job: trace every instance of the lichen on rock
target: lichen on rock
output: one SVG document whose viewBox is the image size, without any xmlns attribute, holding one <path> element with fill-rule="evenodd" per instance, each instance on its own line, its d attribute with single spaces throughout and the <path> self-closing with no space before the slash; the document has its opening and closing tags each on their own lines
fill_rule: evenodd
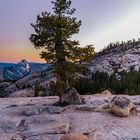
<svg viewBox="0 0 140 140">
<path fill-rule="evenodd" d="M 113 98 L 109 106 L 110 106 L 110 109 L 113 114 L 117 116 L 124 117 L 128 116 L 130 112 L 134 105 L 133 104 L 131 100 L 124 96 L 117 96 L 113 97 Z"/>
</svg>

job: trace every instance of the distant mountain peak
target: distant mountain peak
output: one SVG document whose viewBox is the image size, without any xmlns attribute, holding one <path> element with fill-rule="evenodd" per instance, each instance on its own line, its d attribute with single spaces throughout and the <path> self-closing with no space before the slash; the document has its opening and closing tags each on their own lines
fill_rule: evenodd
<svg viewBox="0 0 140 140">
<path fill-rule="evenodd" d="M 30 74 L 31 73 L 41 72 L 46 70 L 48 69 L 50 65 L 48 64 L 34 63 L 30 63 L 25 59 L 22 60 L 16 64 L 8 63 L 0 63 L 0 81 L 16 81 Z"/>
<path fill-rule="evenodd" d="M 18 65 L 27 69 L 28 71 L 30 68 L 29 64 L 27 60 L 24 59 L 22 60 L 18 63 Z"/>
</svg>

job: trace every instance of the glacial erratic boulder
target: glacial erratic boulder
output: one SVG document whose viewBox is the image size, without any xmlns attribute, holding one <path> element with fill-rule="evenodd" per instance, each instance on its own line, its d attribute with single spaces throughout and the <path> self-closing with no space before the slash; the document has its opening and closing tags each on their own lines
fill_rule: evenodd
<svg viewBox="0 0 140 140">
<path fill-rule="evenodd" d="M 67 93 L 62 95 L 61 98 L 62 105 L 63 104 L 82 104 L 82 99 L 79 94 L 76 90 L 77 89 L 74 88 L 70 89 Z"/>
<path fill-rule="evenodd" d="M 104 90 L 106 91 L 103 91 L 102 90 L 101 95 L 106 96 L 111 96 L 112 95 L 110 91 L 108 90 Z"/>
<path fill-rule="evenodd" d="M 109 106 L 110 106 L 110 109 L 113 114 L 117 116 L 123 117 L 127 117 L 129 114 L 134 105 L 133 106 L 133 102 L 131 100 L 124 96 L 117 96 L 113 97 L 113 98 Z"/>
</svg>

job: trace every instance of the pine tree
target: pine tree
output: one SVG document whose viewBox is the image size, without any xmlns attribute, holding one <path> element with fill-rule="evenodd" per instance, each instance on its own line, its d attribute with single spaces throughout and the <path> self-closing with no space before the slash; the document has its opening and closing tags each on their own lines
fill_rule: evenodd
<svg viewBox="0 0 140 140">
<path fill-rule="evenodd" d="M 34 29 L 35 33 L 31 35 L 30 39 L 31 41 L 34 45 L 36 49 L 45 48 L 45 50 L 40 54 L 41 58 L 45 59 L 48 62 L 53 63 L 55 67 L 57 80 L 56 85 L 57 92 L 59 96 L 60 96 L 66 92 L 67 88 L 71 86 L 73 84 L 71 84 L 74 79 L 74 75 L 77 71 L 81 72 L 86 69 L 82 67 L 73 62 L 79 61 L 79 62 L 91 59 L 91 57 L 94 53 L 94 49 L 92 45 L 89 45 L 84 48 L 80 48 L 79 46 L 79 42 L 71 39 L 72 35 L 77 34 L 81 25 L 81 21 L 76 19 L 75 17 L 72 17 L 76 9 L 72 8 L 73 9 L 70 8 L 71 4 L 71 0 L 53 0 L 52 3 L 54 6 L 52 9 L 53 13 L 47 12 L 42 12 L 42 14 L 37 16 L 37 19 L 35 24 L 31 24 L 31 25 Z"/>
</svg>

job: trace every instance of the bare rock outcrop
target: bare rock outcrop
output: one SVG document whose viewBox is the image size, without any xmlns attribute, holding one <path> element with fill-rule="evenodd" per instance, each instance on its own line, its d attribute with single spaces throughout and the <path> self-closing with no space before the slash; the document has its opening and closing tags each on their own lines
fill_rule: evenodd
<svg viewBox="0 0 140 140">
<path fill-rule="evenodd" d="M 113 98 L 113 95 L 109 96 L 101 96 L 97 95 L 86 95 L 82 96 L 86 102 L 83 111 L 82 109 L 76 110 L 75 108 L 81 105 L 71 105 L 64 107 L 53 106 L 60 98 L 56 96 L 44 97 L 32 97 L 4 98 L 0 99 L 0 140 L 61 140 L 81 140 L 98 140 L 138 140 L 140 137 L 140 118 L 139 120 L 140 114 L 140 100 L 140 96 L 123 96 L 129 98 L 133 101 L 137 101 L 136 109 L 134 113 L 130 113 L 128 117 L 121 117 L 115 116 L 111 113 L 109 108 L 104 109 L 104 104 L 108 104 L 104 100 L 109 98 Z M 94 109 L 94 104 L 96 108 L 102 108 L 100 111 L 91 111 L 90 104 Z"/>
<path fill-rule="evenodd" d="M 64 111 L 64 108 L 60 107 L 52 106 L 48 106 L 47 109 L 50 114 L 59 114 Z"/>
<path fill-rule="evenodd" d="M 36 118 L 38 117 L 34 117 L 30 119 L 27 119 L 27 121 L 25 121 L 24 128 L 22 131 L 22 135 L 26 138 L 34 136 L 42 135 L 46 134 L 51 135 L 56 135 L 67 134 L 69 131 L 70 127 L 69 123 L 65 123 L 57 122 L 56 118 L 54 119 L 53 119 L 50 117 L 42 117 Z M 41 120 L 38 119 L 40 118 Z"/>
<path fill-rule="evenodd" d="M 73 88 L 72 89 L 67 92 L 67 93 L 62 95 L 61 98 L 61 102 L 64 104 L 82 104 L 82 99 L 79 94 L 76 90 L 77 89 Z"/>
<path fill-rule="evenodd" d="M 115 73 L 117 72 L 118 73 L 123 71 L 130 72 L 132 67 L 133 67 L 134 71 L 138 71 L 140 67 L 140 40 L 139 40 L 135 42 L 131 41 L 126 42 L 128 43 L 120 44 L 112 44 L 110 45 L 106 48 L 100 52 L 95 54 L 93 60 L 89 63 L 87 63 L 88 68 L 90 69 L 91 73 L 102 72 L 108 73 L 110 75 L 115 72 Z"/>
<path fill-rule="evenodd" d="M 124 96 L 117 96 L 113 97 L 113 98 L 110 104 L 110 109 L 113 114 L 117 116 L 123 117 L 127 117 L 128 116 L 130 112 L 133 107 L 133 104 L 131 100 Z"/>
<path fill-rule="evenodd" d="M 34 95 L 34 91 L 31 89 L 24 89 L 17 91 L 10 94 L 9 97 L 33 97 Z"/>
</svg>

